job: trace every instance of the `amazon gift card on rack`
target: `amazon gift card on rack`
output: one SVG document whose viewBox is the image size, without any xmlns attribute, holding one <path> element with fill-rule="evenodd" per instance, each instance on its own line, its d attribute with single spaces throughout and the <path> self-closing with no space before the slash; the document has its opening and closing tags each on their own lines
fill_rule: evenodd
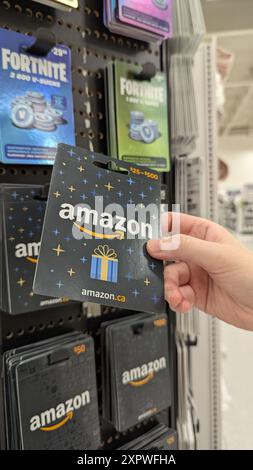
<svg viewBox="0 0 253 470">
<path fill-rule="evenodd" d="M 150 258 L 146 250 L 146 240 L 159 236 L 160 214 L 160 178 L 157 172 L 129 164 L 113 160 L 108 157 L 90 152 L 85 149 L 59 144 L 52 176 L 38 262 L 34 284 L 34 291 L 40 295 L 66 296 L 73 300 L 86 301 L 122 308 L 158 313 L 165 312 L 165 303 L 163 295 L 163 263 Z"/>
<path fill-rule="evenodd" d="M 143 313 L 124 317 L 120 320 L 106 322 L 101 324 L 102 368 L 103 418 L 112 423 L 116 430 L 123 432 L 141 422 L 157 414 L 171 405 L 171 394 L 167 315 L 153 315 Z"/>
<path fill-rule="evenodd" d="M 97 396 L 94 345 L 92 338 L 76 331 L 24 346 L 5 352 L 3 359 L 3 377 L 5 408 L 6 443 L 8 450 L 84 450 L 97 449 L 100 444 L 100 437 Z"/>
<path fill-rule="evenodd" d="M 46 296 L 35 295 L 32 289 L 35 269 L 37 263 L 40 246 L 40 241 L 46 205 L 46 201 L 40 197 L 44 186 L 16 185 L 1 185 L 0 190 L 0 203 L 2 211 L 1 250 L 2 264 L 4 267 L 1 273 L 1 309 L 11 314 L 18 314 L 50 307 L 68 300 L 64 298 L 53 299 Z"/>
</svg>

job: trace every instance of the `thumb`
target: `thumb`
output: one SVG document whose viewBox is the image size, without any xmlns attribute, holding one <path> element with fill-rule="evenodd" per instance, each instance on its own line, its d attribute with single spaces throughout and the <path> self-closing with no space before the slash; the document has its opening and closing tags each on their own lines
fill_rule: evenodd
<svg viewBox="0 0 253 470">
<path fill-rule="evenodd" d="M 178 261 L 191 262 L 201 267 L 207 271 L 215 270 L 224 264 L 223 257 L 224 251 L 224 247 L 219 243 L 206 241 L 183 234 L 180 235 L 172 236 L 165 239 L 155 240 L 150 240 L 147 245 L 147 250 L 150 255 L 156 259 Z"/>
</svg>

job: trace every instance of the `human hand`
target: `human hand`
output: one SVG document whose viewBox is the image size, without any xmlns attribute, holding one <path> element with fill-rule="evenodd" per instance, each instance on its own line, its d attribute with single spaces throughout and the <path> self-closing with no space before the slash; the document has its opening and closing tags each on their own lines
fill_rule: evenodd
<svg viewBox="0 0 253 470">
<path fill-rule="evenodd" d="M 156 259 L 176 261 L 175 263 L 165 266 L 164 273 L 165 297 L 170 305 L 171 309 L 181 313 L 188 312 L 193 306 L 228 323 L 243 329 L 253 330 L 253 253 L 246 248 L 227 231 L 222 227 L 210 221 L 181 213 L 180 218 L 181 227 L 180 244 L 176 250 L 172 249 L 173 236 L 166 239 L 149 241 L 147 247 L 149 254 Z M 168 233 L 171 229 L 173 214 L 168 214 Z"/>
</svg>

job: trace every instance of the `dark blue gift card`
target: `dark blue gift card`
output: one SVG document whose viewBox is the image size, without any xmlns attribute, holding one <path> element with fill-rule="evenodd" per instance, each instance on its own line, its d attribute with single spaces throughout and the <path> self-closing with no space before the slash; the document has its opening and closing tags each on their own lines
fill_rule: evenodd
<svg viewBox="0 0 253 470">
<path fill-rule="evenodd" d="M 54 296 L 66 296 L 73 300 L 86 301 L 140 311 L 160 313 L 166 311 L 163 293 L 163 263 L 153 259 L 146 253 L 146 240 L 159 236 L 160 214 L 160 175 L 154 171 L 126 163 L 82 149 L 60 144 L 53 171 L 41 243 L 40 254 L 35 277 L 34 289 L 36 293 Z"/>
</svg>

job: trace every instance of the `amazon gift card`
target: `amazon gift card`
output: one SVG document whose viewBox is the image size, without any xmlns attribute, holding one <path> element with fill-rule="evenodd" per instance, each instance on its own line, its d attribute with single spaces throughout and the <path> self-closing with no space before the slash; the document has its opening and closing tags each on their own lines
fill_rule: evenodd
<svg viewBox="0 0 253 470">
<path fill-rule="evenodd" d="M 105 323 L 101 325 L 102 331 L 103 363 L 102 372 L 103 406 L 103 418 L 114 425 L 118 431 L 122 432 L 139 423 L 154 416 L 171 405 L 170 364 L 169 360 L 168 327 L 166 315 L 152 315 L 141 314 L 129 316 L 123 319 Z"/>
<path fill-rule="evenodd" d="M 23 449 L 28 450 L 81 450 L 96 449 L 100 444 L 100 435 L 98 410 L 94 348 L 93 339 L 78 332 L 74 332 L 8 351 L 4 355 L 4 365 L 7 438 L 7 448 L 13 450 Z"/>
<path fill-rule="evenodd" d="M 2 225 L 2 256 L 6 269 L 2 269 L 2 309 L 12 314 L 17 314 L 41 309 L 50 307 L 66 301 L 68 299 L 62 298 L 56 298 L 56 299 L 34 294 L 33 289 L 33 281 L 39 253 L 41 235 L 46 205 L 46 201 L 41 197 L 43 186 L 9 185 L 1 185 Z"/>
<path fill-rule="evenodd" d="M 87 301 L 121 308 L 160 313 L 165 311 L 165 304 L 163 294 L 163 263 L 153 259 L 146 253 L 146 240 L 159 236 L 160 212 L 160 177 L 158 173 L 82 149 L 60 144 L 58 150 L 52 176 L 37 268 L 35 277 L 34 290 L 37 294 L 55 296 L 65 296 L 78 301 Z"/>
</svg>

